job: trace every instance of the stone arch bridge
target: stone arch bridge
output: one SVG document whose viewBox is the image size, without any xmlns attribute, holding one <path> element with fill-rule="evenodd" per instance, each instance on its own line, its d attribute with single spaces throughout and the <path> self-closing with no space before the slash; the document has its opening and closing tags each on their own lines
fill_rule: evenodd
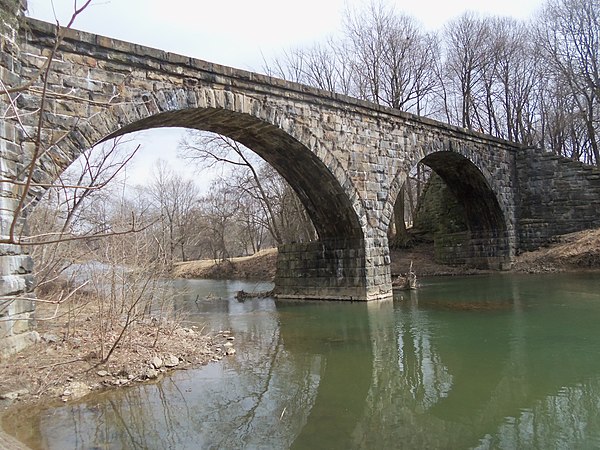
<svg viewBox="0 0 600 450">
<path fill-rule="evenodd" d="M 296 243 L 280 248 L 276 284 L 276 291 L 283 297 L 355 300 L 365 301 L 390 297 L 392 289 L 387 235 L 399 191 L 412 168 L 422 161 L 439 174 L 465 208 L 469 239 L 461 244 L 461 251 L 472 266 L 507 268 L 518 251 L 537 247 L 555 235 L 600 225 L 600 173 L 581 164 L 487 136 L 348 97 L 265 76 L 75 30 L 66 30 L 50 66 L 45 64 L 56 39 L 56 28 L 51 24 L 26 18 L 3 35 L 0 71 L 5 89 L 25 85 L 25 89 L 0 96 L 0 161 L 3 178 L 18 178 L 32 153 L 36 128 L 44 75 L 47 91 L 41 137 L 47 150 L 40 159 L 35 176 L 37 182 L 50 182 L 82 153 L 98 142 L 134 131 L 158 127 L 182 127 L 217 132 L 241 142 L 269 162 L 292 185 L 312 219 L 319 237 L 316 242 Z M 17 296 L 32 289 L 31 260 L 21 247 L 4 244 L 0 285 L 3 296 Z M 14 182 L 2 184 L 2 234 L 6 236 L 14 205 Z M 0 314 L 10 317 L 28 317 L 34 307 L 24 300 L 13 301 Z M 17 322 L 6 321 L 0 334 L 9 337 L 19 333 Z M 43 192 L 39 190 L 31 194 L 40 198 Z"/>
</svg>

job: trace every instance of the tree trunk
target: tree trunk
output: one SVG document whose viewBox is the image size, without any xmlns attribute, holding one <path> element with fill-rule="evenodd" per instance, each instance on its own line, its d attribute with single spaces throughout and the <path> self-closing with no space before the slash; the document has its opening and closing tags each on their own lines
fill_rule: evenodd
<svg viewBox="0 0 600 450">
<path fill-rule="evenodd" d="M 405 186 L 402 186 L 394 207 L 394 214 L 395 234 L 392 240 L 391 246 L 394 248 L 406 248 L 410 242 L 410 237 L 407 231 L 404 218 Z"/>
</svg>

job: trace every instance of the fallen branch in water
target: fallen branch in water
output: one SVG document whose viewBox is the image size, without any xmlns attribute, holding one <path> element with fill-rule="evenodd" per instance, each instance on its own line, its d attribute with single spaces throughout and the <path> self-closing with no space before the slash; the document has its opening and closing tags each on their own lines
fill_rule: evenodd
<svg viewBox="0 0 600 450">
<path fill-rule="evenodd" d="M 267 291 L 249 292 L 243 291 L 245 290 L 241 290 L 236 292 L 235 297 L 238 301 L 243 301 L 250 298 L 264 298 L 273 296 L 274 291 L 273 290 Z"/>
</svg>

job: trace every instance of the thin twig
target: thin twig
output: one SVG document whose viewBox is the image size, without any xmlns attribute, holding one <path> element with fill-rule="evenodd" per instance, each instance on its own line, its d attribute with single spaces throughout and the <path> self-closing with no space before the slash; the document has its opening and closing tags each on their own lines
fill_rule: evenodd
<svg viewBox="0 0 600 450">
<path fill-rule="evenodd" d="M 84 240 L 93 239 L 97 239 L 124 235 L 134 233 L 138 233 L 145 230 L 158 221 L 156 219 L 155 221 L 141 228 L 136 228 L 134 222 L 131 228 L 123 231 L 118 231 L 107 233 L 98 233 L 87 235 L 66 237 L 52 240 L 37 242 L 28 242 L 27 239 L 38 239 L 41 237 L 63 234 L 61 233 L 50 233 L 33 236 L 23 236 L 19 241 L 13 241 L 9 239 L 0 239 L 0 244 L 17 244 L 23 246 L 33 246 L 50 244 Z"/>
</svg>

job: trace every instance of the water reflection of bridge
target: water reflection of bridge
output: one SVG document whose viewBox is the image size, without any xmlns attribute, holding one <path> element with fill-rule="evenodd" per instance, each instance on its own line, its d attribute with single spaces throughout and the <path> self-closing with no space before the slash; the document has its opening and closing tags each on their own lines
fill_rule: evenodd
<svg viewBox="0 0 600 450">
<path fill-rule="evenodd" d="M 600 399 L 600 380 L 597 376 L 598 363 L 581 360 L 567 350 L 555 351 L 537 335 L 529 335 L 528 329 L 547 326 L 551 336 L 552 323 L 543 324 L 547 317 L 524 317 L 517 284 L 506 287 L 513 299 L 511 307 L 477 320 L 468 315 L 462 320 L 443 321 L 445 315 L 456 315 L 456 311 L 429 311 L 419 306 L 416 294 L 402 301 L 357 306 L 351 315 L 331 313 L 317 318 L 308 312 L 305 320 L 285 321 L 287 305 L 279 306 L 281 335 L 287 349 L 293 354 L 300 352 L 318 354 L 322 361 L 318 391 L 306 424 L 294 442 L 294 448 L 322 447 L 333 448 L 549 448 L 559 443 L 566 449 L 590 439 L 588 424 L 600 424 L 597 404 Z M 335 348 L 336 339 L 350 340 L 349 347 Z M 298 327 L 308 322 L 313 333 L 301 334 Z M 587 344 L 592 355 L 598 339 Z M 549 373 L 548 366 L 558 369 Z"/>
</svg>

